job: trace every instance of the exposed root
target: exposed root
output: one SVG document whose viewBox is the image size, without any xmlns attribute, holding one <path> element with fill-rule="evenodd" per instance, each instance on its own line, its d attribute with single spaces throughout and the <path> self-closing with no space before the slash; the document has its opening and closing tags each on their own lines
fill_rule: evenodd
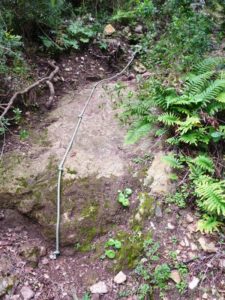
<svg viewBox="0 0 225 300">
<path fill-rule="evenodd" d="M 48 85 L 50 92 L 49 100 L 47 101 L 45 105 L 47 109 L 50 109 L 52 106 L 54 100 L 55 92 L 54 87 L 51 81 L 46 81 L 47 86 Z"/>
<path fill-rule="evenodd" d="M 42 83 L 46 82 L 48 85 L 50 89 L 50 94 L 51 93 L 49 100 L 48 101 L 51 105 L 50 101 L 53 101 L 54 95 L 54 88 L 51 82 L 51 81 L 54 77 L 59 71 L 59 67 L 57 66 L 52 62 L 48 61 L 48 64 L 54 69 L 50 74 L 50 75 L 39 80 L 35 82 L 34 83 L 23 90 L 15 93 L 11 98 L 8 103 L 6 107 L 4 108 L 3 112 L 0 116 L 0 121 L 3 119 L 13 105 L 18 96 L 24 95 L 25 94 Z M 53 88 L 53 95 L 52 92 L 52 86 Z M 50 85 L 52 85 L 51 88 L 50 87 Z M 48 82 L 50 83 L 47 83 Z"/>
</svg>

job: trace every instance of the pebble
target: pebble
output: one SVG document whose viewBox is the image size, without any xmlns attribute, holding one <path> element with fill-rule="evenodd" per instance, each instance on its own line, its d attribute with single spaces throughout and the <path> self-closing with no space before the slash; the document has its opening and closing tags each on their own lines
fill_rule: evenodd
<svg viewBox="0 0 225 300">
<path fill-rule="evenodd" d="M 33 298 L 34 297 L 34 293 L 30 287 L 29 286 L 26 286 L 22 287 L 22 288 L 20 292 L 23 298 L 23 300 L 29 300 Z"/>
<path fill-rule="evenodd" d="M 181 281 L 180 275 L 178 271 L 179 270 L 172 270 L 170 276 L 171 279 L 176 283 L 180 283 Z"/>
<path fill-rule="evenodd" d="M 192 277 L 194 278 L 190 281 L 188 287 L 189 285 L 189 289 L 194 290 L 198 285 L 200 280 L 198 280 L 200 279 L 196 277 Z"/>
<path fill-rule="evenodd" d="M 208 242 L 204 237 L 200 237 L 198 240 L 199 243 L 204 251 L 209 253 L 213 253 L 217 252 L 217 249 L 214 243 L 212 242 Z"/>
<path fill-rule="evenodd" d="M 192 243 L 189 245 L 191 246 L 191 250 L 194 251 L 198 250 L 198 248 L 196 244 Z"/>
<path fill-rule="evenodd" d="M 157 205 L 155 209 L 155 215 L 156 217 L 160 217 L 160 219 L 163 215 L 162 212 L 161 207 Z"/>
<path fill-rule="evenodd" d="M 99 281 L 99 282 L 91 286 L 90 289 L 91 293 L 96 294 L 104 294 L 108 293 L 108 289 L 105 282 L 101 281 Z"/>
<path fill-rule="evenodd" d="M 42 260 L 42 264 L 45 265 L 46 265 L 50 262 L 49 261 L 45 256 Z"/>
<path fill-rule="evenodd" d="M 173 224 L 169 223 L 167 224 L 167 228 L 171 230 L 175 229 L 175 226 Z"/>
<path fill-rule="evenodd" d="M 194 220 L 194 219 L 189 213 L 186 217 L 188 223 L 192 223 Z"/>
<path fill-rule="evenodd" d="M 206 293 L 205 292 L 202 296 L 203 299 L 208 299 L 208 294 Z"/>
<path fill-rule="evenodd" d="M 118 284 L 121 284 L 125 282 L 127 278 L 127 277 L 121 270 L 114 278 L 114 282 Z"/>
</svg>

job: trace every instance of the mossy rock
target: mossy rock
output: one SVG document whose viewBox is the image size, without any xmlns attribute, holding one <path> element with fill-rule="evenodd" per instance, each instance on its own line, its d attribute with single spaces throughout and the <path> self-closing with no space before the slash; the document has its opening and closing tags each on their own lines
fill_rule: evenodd
<svg viewBox="0 0 225 300">
<path fill-rule="evenodd" d="M 113 268 L 114 268 L 114 271 L 118 271 L 122 269 L 133 269 L 135 268 L 144 252 L 144 244 L 145 240 L 150 238 L 152 236 L 151 232 L 147 233 L 137 232 L 133 232 L 129 233 L 125 231 L 119 231 L 117 234 L 116 238 L 122 242 L 122 246 L 120 250 L 118 252 L 116 258 L 116 263 Z"/>
</svg>

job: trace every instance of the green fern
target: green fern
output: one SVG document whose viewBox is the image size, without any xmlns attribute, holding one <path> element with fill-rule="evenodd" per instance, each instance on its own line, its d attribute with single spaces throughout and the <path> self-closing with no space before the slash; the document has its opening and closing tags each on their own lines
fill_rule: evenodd
<svg viewBox="0 0 225 300">
<path fill-rule="evenodd" d="M 210 57 L 204 60 L 200 63 L 195 66 L 194 70 L 195 70 L 197 74 L 201 74 L 218 69 L 219 68 L 225 64 L 225 58 L 223 57 Z"/>
<path fill-rule="evenodd" d="M 203 233 L 207 233 L 208 234 L 213 232 L 214 231 L 219 231 L 219 228 L 222 224 L 222 222 L 218 221 L 218 220 L 215 216 L 203 215 L 203 218 L 198 221 L 197 225 L 197 229 Z"/>
<path fill-rule="evenodd" d="M 203 176 L 199 178 L 199 180 L 195 182 L 196 188 L 195 192 L 201 201 L 199 205 L 203 209 L 208 212 L 213 213 L 219 215 L 225 216 L 225 181 L 221 180 L 217 181 L 212 178 L 208 176 Z"/>
<path fill-rule="evenodd" d="M 163 159 L 165 162 L 169 164 L 171 168 L 178 169 L 184 168 L 183 167 L 183 166 L 179 159 L 177 158 L 172 154 L 169 155 L 165 156 L 164 155 Z"/>
<path fill-rule="evenodd" d="M 164 124 L 168 126 L 172 126 L 176 124 L 179 120 L 179 119 L 175 114 L 171 113 L 165 113 L 159 117 L 158 120 Z"/>
<path fill-rule="evenodd" d="M 203 90 L 206 86 L 206 85 L 209 81 L 209 80 L 215 72 L 216 71 L 210 71 L 202 74 L 202 73 L 198 75 L 191 74 L 187 76 L 186 91 L 184 91 L 188 93 L 191 95 L 195 95 L 203 91 Z"/>
<path fill-rule="evenodd" d="M 215 171 L 214 164 L 211 158 L 208 156 L 204 154 L 200 155 L 199 155 L 194 159 L 192 161 L 195 165 L 203 171 L 205 171 L 211 174 L 213 174 Z"/>
<path fill-rule="evenodd" d="M 152 127 L 153 126 L 149 123 L 140 123 L 134 128 L 130 130 L 129 130 L 125 138 L 125 144 L 127 144 L 127 145 L 136 143 L 138 140 L 149 133 Z"/>
</svg>

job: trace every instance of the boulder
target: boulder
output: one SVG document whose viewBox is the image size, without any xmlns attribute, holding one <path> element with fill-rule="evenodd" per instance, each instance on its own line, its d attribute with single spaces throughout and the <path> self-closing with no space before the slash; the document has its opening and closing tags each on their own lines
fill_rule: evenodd
<svg viewBox="0 0 225 300">
<path fill-rule="evenodd" d="M 140 185 L 139 178 L 131 177 L 127 160 L 132 155 L 139 156 L 146 152 L 151 142 L 142 143 L 127 148 L 123 145 L 126 129 L 121 127 L 115 116 L 115 110 L 112 106 L 111 96 L 106 94 L 106 89 L 98 87 L 92 99 L 93 104 L 88 109 L 80 128 L 75 145 L 72 148 L 66 161 L 64 168 L 61 192 L 61 245 L 73 245 L 77 243 L 86 249 L 91 246 L 91 242 L 95 237 L 104 234 L 117 220 L 117 224 L 124 222 L 124 217 L 117 200 L 117 191 L 128 186 L 136 187 Z M 57 181 L 58 165 L 62 158 L 74 129 L 76 117 L 82 111 L 85 101 L 89 96 L 93 86 L 91 85 L 84 89 L 79 91 L 75 94 L 71 92 L 60 100 L 58 108 L 52 111 L 46 121 L 46 128 L 44 132 L 37 129 L 30 133 L 30 147 L 28 153 L 17 150 L 6 153 L 3 158 L 3 162 L 0 168 L 0 209 L 15 209 L 40 224 L 44 235 L 50 239 L 55 239 L 56 207 Z M 124 90 L 124 94 L 128 93 L 132 88 L 130 85 Z M 32 263 L 36 264 L 36 259 L 31 255 Z"/>
</svg>

